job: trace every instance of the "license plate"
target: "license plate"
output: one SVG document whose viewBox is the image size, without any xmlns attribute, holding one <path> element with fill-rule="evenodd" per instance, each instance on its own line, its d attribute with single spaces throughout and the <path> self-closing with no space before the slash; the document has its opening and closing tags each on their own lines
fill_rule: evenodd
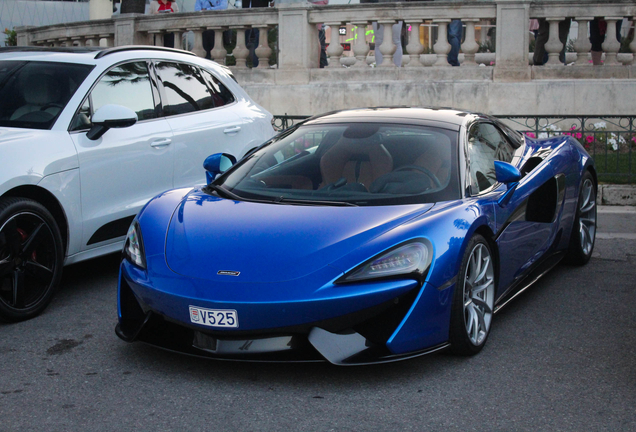
<svg viewBox="0 0 636 432">
<path fill-rule="evenodd" d="M 191 322 L 194 323 L 206 326 L 220 328 L 238 328 L 238 315 L 236 310 L 210 309 L 207 309 L 194 306 L 189 306 L 190 316 Z"/>
</svg>

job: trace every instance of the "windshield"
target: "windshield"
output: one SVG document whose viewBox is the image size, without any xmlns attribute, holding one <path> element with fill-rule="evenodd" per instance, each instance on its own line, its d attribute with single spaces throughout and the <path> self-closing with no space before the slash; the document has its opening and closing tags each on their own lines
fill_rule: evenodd
<svg viewBox="0 0 636 432">
<path fill-rule="evenodd" d="M 233 194 L 237 198 L 285 203 L 328 205 L 389 205 L 436 202 L 457 199 L 459 195 L 459 184 L 457 172 L 457 131 L 428 127 L 394 124 L 362 123 L 314 125 L 301 126 L 282 133 L 268 144 L 244 159 L 214 183 Z"/>
<path fill-rule="evenodd" d="M 37 129 L 50 129 L 72 96 L 94 66 L 53 62 L 0 61 L 0 126 Z"/>
</svg>

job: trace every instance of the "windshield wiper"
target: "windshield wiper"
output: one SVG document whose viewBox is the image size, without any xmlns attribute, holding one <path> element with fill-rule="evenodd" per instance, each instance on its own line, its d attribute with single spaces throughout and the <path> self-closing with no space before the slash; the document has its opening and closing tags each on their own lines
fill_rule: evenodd
<svg viewBox="0 0 636 432">
<path fill-rule="evenodd" d="M 231 199 L 237 201 L 241 201 L 245 200 L 245 199 L 222 187 L 211 183 L 207 185 L 207 188 L 212 190 L 216 192 L 220 197 Z"/>
<path fill-rule="evenodd" d="M 356 204 L 344 201 L 331 201 L 315 200 L 311 200 L 293 199 L 280 197 L 273 201 L 276 203 L 285 203 L 305 205 L 330 206 L 346 206 L 359 207 Z"/>
</svg>

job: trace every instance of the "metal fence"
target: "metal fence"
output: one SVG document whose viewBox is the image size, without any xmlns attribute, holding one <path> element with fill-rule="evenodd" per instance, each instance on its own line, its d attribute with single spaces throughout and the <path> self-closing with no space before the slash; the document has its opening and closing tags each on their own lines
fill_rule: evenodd
<svg viewBox="0 0 636 432">
<path fill-rule="evenodd" d="M 636 171 L 634 167 L 634 153 L 636 149 L 636 116 L 599 116 L 495 116 L 509 126 L 531 137 L 536 137 L 540 138 L 563 134 L 567 134 L 576 138 L 587 150 L 594 159 L 596 163 L 599 181 L 607 183 L 636 183 Z M 277 130 L 283 130 L 308 117 L 295 115 L 279 115 L 274 118 Z"/>
</svg>

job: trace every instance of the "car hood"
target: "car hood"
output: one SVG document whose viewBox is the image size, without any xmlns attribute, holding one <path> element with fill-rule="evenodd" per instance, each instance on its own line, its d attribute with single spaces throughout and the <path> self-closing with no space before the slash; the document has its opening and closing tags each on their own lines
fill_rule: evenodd
<svg viewBox="0 0 636 432">
<path fill-rule="evenodd" d="M 12 128 L 0 127 L 0 145 L 18 141 L 21 141 L 37 139 L 44 135 L 41 130 L 25 129 Z"/>
<path fill-rule="evenodd" d="M 171 220 L 166 240 L 166 260 L 172 271 L 187 276 L 222 282 L 249 283 L 268 283 L 296 279 L 306 276 L 334 262 L 365 243 L 431 208 L 433 204 L 371 207 L 352 207 L 310 206 L 256 203 L 223 199 L 200 192 L 194 192 L 186 197 L 180 204 Z"/>
</svg>

